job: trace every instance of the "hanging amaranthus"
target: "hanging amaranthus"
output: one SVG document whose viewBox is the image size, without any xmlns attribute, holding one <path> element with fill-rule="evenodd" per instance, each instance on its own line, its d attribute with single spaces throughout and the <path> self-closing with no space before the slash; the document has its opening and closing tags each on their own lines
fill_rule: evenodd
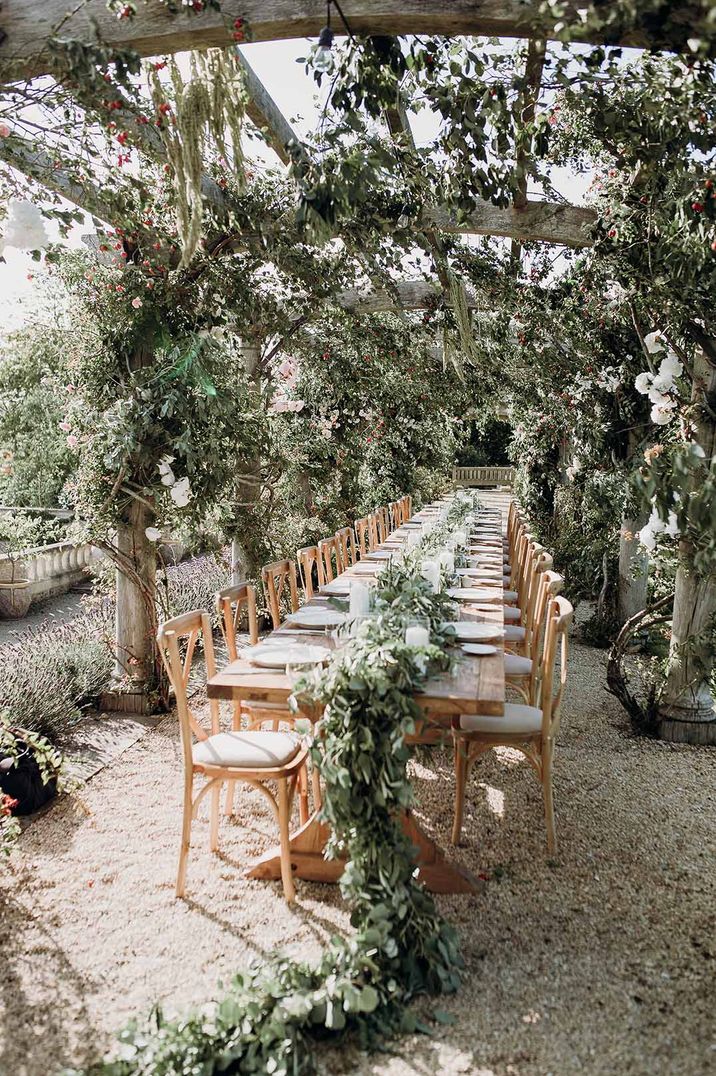
<svg viewBox="0 0 716 1076">
<path fill-rule="evenodd" d="M 478 356 L 475 344 L 472 318 L 469 310 L 465 285 L 455 274 L 451 272 L 449 283 L 449 300 L 454 316 L 462 350 L 471 361 L 476 361 Z"/>
<path fill-rule="evenodd" d="M 167 115 L 167 104 L 174 110 L 173 122 L 163 123 L 160 130 L 172 171 L 175 192 L 177 221 L 182 253 L 181 266 L 188 265 L 200 242 L 203 222 L 202 179 L 204 169 L 204 152 L 208 143 L 227 163 L 231 159 L 240 189 L 244 183 L 244 163 L 241 139 L 246 97 L 242 74 L 233 50 L 210 49 L 203 53 L 191 53 L 189 79 L 185 81 L 174 59 L 168 61 L 172 90 L 172 102 L 167 100 L 167 86 L 162 83 L 155 66 L 150 67 L 150 85 L 153 101 L 159 115 Z"/>
</svg>

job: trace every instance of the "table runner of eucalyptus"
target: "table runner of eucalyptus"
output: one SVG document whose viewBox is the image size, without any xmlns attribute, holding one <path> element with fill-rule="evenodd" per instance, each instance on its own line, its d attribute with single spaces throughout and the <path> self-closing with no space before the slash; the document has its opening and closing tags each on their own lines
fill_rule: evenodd
<svg viewBox="0 0 716 1076">
<path fill-rule="evenodd" d="M 314 1071 L 314 1047 L 351 1031 L 366 1048 L 402 1031 L 427 1030 L 408 1006 L 416 995 L 448 993 L 458 988 L 462 963 L 456 931 L 439 915 L 432 897 L 415 879 L 414 852 L 399 820 L 413 798 L 406 767 L 412 751 L 404 742 L 422 713 L 413 696 L 429 675 L 450 665 L 444 646 L 451 631 L 443 626 L 453 608 L 444 590 L 435 595 L 419 571 L 419 557 L 441 537 L 435 532 L 399 566 L 390 565 L 380 573 L 374 617 L 339 650 L 312 689 L 312 697 L 326 708 L 311 752 L 324 780 L 324 815 L 332 830 L 331 851 L 348 859 L 340 884 L 351 909 L 352 935 L 333 938 L 317 963 L 300 962 L 281 955 L 237 973 L 222 999 L 180 1019 L 167 1021 L 157 1007 L 145 1023 L 132 1022 L 120 1035 L 119 1054 L 82 1071 L 93 1076 L 207 1076 L 217 1073 L 267 1073 L 298 1076 Z M 404 621 L 415 616 L 430 618 L 432 644 L 418 651 L 404 643 Z M 476 504 L 472 497 L 455 500 L 441 533 L 461 523 Z"/>
</svg>

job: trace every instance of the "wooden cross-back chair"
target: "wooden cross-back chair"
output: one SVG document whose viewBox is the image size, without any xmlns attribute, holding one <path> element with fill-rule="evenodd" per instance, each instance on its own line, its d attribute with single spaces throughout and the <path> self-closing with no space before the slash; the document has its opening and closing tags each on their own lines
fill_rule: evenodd
<svg viewBox="0 0 716 1076">
<path fill-rule="evenodd" d="M 372 552 L 374 547 L 371 542 L 371 535 L 370 530 L 369 517 L 365 517 L 355 520 L 355 533 L 357 539 L 359 554 L 362 559 L 370 552 Z"/>
<path fill-rule="evenodd" d="M 381 537 L 381 530 L 378 513 L 374 511 L 368 515 L 368 523 L 370 539 L 371 551 L 377 548 L 383 540 Z"/>
<path fill-rule="evenodd" d="M 537 704 L 539 692 L 539 682 L 538 669 L 547 607 L 550 600 L 561 592 L 564 582 L 563 577 L 551 570 L 552 556 L 545 552 L 541 552 L 537 555 L 523 629 L 521 633 L 510 631 L 511 625 L 505 625 L 505 645 L 510 649 L 505 651 L 504 666 L 506 682 L 516 689 L 526 702 L 533 705 Z"/>
<path fill-rule="evenodd" d="M 337 531 L 335 535 L 339 557 L 339 565 L 340 571 L 345 571 L 357 561 L 358 557 L 358 553 L 356 545 L 355 535 L 352 527 L 345 527 Z"/>
<path fill-rule="evenodd" d="M 213 676 L 216 670 L 210 618 L 204 611 L 193 611 L 174 618 L 161 625 L 157 637 L 159 651 L 175 695 L 184 763 L 184 790 L 182 832 L 176 887 L 177 898 L 184 896 L 192 823 L 205 796 L 210 792 L 210 849 L 215 852 L 219 846 L 219 806 L 221 787 L 224 782 L 242 781 L 260 790 L 268 800 L 277 819 L 280 833 L 282 881 L 286 900 L 293 901 L 295 894 L 290 858 L 289 829 L 292 802 L 300 772 L 305 769 L 308 752 L 293 734 L 269 731 L 221 731 L 218 700 L 209 699 L 210 729 L 204 728 L 190 707 L 187 689 L 194 655 L 198 641 L 203 643 L 207 677 Z M 208 779 L 194 797 L 194 779 L 199 775 Z M 268 788 L 266 782 L 277 782 L 276 796 Z"/>
<path fill-rule="evenodd" d="M 301 548 L 297 552 L 297 559 L 301 583 L 303 587 L 306 600 L 310 599 L 315 594 L 314 568 L 318 587 L 322 586 L 325 581 L 318 549 L 316 545 Z"/>
<path fill-rule="evenodd" d="M 288 600 L 291 612 L 295 612 L 299 607 L 296 568 L 295 563 L 291 560 L 285 559 L 265 565 L 262 569 L 261 574 L 268 605 L 274 629 L 280 628 L 281 620 L 281 602 L 284 597 Z"/>
<path fill-rule="evenodd" d="M 257 645 L 259 638 L 255 588 L 247 582 L 230 586 L 215 594 L 215 606 L 219 616 L 219 624 L 226 643 L 230 661 L 235 661 L 239 656 L 236 641 L 236 627 L 245 609 L 247 614 L 249 642 L 251 646 Z M 245 700 L 233 703 L 232 729 L 237 732 L 244 724 L 250 731 L 267 725 L 276 732 L 283 726 L 293 726 L 297 716 L 284 703 L 264 701 Z M 302 820 L 308 816 L 308 798 L 306 774 L 303 770 L 299 776 L 299 807 Z M 231 816 L 234 810 L 235 781 L 228 781 L 224 814 Z"/>
<path fill-rule="evenodd" d="M 412 499 L 412 495 L 405 495 L 401 500 L 403 515 L 402 522 L 405 522 L 409 520 L 413 514 Z"/>
<path fill-rule="evenodd" d="M 341 570 L 340 561 L 339 544 L 335 535 L 318 541 L 318 550 L 319 560 L 323 577 L 325 582 L 332 582 Z"/>
<path fill-rule="evenodd" d="M 378 524 L 378 528 L 379 538 L 381 542 L 385 542 L 390 533 L 390 521 L 387 507 L 382 506 L 376 509 L 376 513 Z"/>
<path fill-rule="evenodd" d="M 562 698 L 567 676 L 568 634 L 573 618 L 573 608 L 565 598 L 559 595 L 549 599 L 546 612 L 543 642 L 539 660 L 539 706 L 506 702 L 503 715 L 462 715 L 454 719 L 453 733 L 455 750 L 456 793 L 452 842 L 457 845 L 461 836 L 466 786 L 471 768 L 478 757 L 497 746 L 513 747 L 525 755 L 541 783 L 543 791 L 548 850 L 551 855 L 556 849 L 552 779 L 554 748 L 560 722 Z M 555 687 L 555 665 L 558 657 L 558 666 Z"/>
<path fill-rule="evenodd" d="M 389 503 L 388 509 L 390 520 L 391 530 L 397 530 L 403 521 L 403 513 L 401 509 L 401 500 L 397 500 Z"/>
</svg>

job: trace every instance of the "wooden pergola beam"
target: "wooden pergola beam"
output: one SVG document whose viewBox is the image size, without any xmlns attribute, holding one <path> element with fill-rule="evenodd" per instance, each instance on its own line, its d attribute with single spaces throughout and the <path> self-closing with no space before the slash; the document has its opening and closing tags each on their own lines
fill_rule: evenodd
<svg viewBox="0 0 716 1076">
<path fill-rule="evenodd" d="M 0 160 L 54 193 L 59 195 L 80 209 L 114 227 L 121 226 L 123 222 L 114 206 L 103 198 L 100 188 L 89 182 L 83 182 L 73 177 L 45 149 L 38 149 L 36 145 L 21 137 L 13 134 L 0 140 Z"/>
<path fill-rule="evenodd" d="M 444 293 L 439 283 L 422 280 L 397 281 L 389 288 L 376 290 L 348 289 L 338 294 L 333 301 L 344 310 L 357 314 L 370 314 L 380 312 L 397 312 L 414 309 L 431 309 L 437 307 L 444 300 Z M 484 308 L 484 304 L 471 288 L 465 288 L 468 308 Z"/>
<path fill-rule="evenodd" d="M 528 200 L 524 206 L 514 206 L 500 207 L 488 202 L 478 202 L 474 210 L 463 220 L 457 220 L 445 209 L 441 207 L 426 209 L 423 215 L 431 226 L 443 232 L 462 234 L 492 235 L 529 241 L 542 241 L 577 249 L 593 245 L 588 230 L 596 222 L 596 212 L 588 207 L 578 207 L 568 204 Z"/>
<path fill-rule="evenodd" d="M 158 3 L 140 4 L 136 17 L 119 19 L 99 0 L 69 6 L 66 0 L 45 0 L 42 4 L 19 0 L 4 0 L 0 17 L 0 29 L 6 34 L 0 47 L 0 62 L 11 63 L 15 75 L 34 75 L 48 71 L 48 42 L 54 35 L 90 43 L 98 37 L 111 47 L 134 50 L 144 57 L 231 44 L 234 19 L 243 17 L 250 40 L 261 41 L 317 36 L 326 20 L 326 0 L 304 0 L 300 5 L 293 0 L 223 0 L 220 12 L 209 8 L 199 15 L 185 11 L 174 14 Z M 342 6 L 353 33 L 469 35 L 549 39 L 555 36 L 554 26 L 537 21 L 538 0 L 455 0 L 439 2 L 424 0 L 345 0 Z M 610 43 L 640 47 L 674 47 L 654 26 L 645 21 L 643 26 Z M 670 13 L 673 20 L 689 24 L 689 4 L 684 1 Z M 595 35 L 580 30 L 581 22 L 575 15 L 574 30 L 576 41 L 590 41 Z M 575 12 L 584 4 L 579 0 L 569 0 L 566 10 Z M 342 29 L 336 18 L 336 33 Z"/>
<path fill-rule="evenodd" d="M 246 112 L 255 127 L 263 133 L 267 143 L 275 152 L 283 164 L 289 164 L 290 155 L 286 147 L 292 142 L 299 143 L 300 139 L 288 120 L 283 114 L 241 49 L 237 48 L 236 53 L 238 63 L 242 71 L 248 96 Z"/>
</svg>

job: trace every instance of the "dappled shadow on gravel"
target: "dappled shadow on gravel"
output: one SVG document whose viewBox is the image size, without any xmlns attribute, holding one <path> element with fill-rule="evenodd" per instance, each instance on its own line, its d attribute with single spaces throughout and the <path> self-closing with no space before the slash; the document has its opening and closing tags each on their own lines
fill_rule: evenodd
<svg viewBox="0 0 716 1076">
<path fill-rule="evenodd" d="M 556 764 L 555 787 L 559 852 L 551 862 L 546 854 L 540 789 L 531 771 L 507 752 L 494 753 L 475 766 L 468 791 L 464 844 L 454 855 L 489 881 L 479 897 L 442 897 L 439 906 L 459 929 L 467 966 L 462 991 L 435 1004 L 456 1020 L 451 1026 L 436 1023 L 434 1036 L 400 1039 L 393 1054 L 365 1057 L 352 1048 L 321 1055 L 323 1073 L 397 1075 L 475 1072 L 481 1076 L 641 1073 L 697 1076 L 713 1067 L 714 897 L 716 810 L 716 751 L 632 739 L 617 705 L 604 690 L 604 653 L 575 644 Z M 3 946 L 0 1071 L 26 1076 L 51 1074 L 107 1047 L 113 1031 L 158 1000 L 174 1013 L 212 997 L 234 969 L 281 947 L 300 957 L 316 955 L 332 933 L 348 928 L 337 888 L 299 882 L 297 905 L 287 908 L 276 884 L 245 881 L 241 867 L 275 840 L 274 822 L 254 790 L 241 790 L 239 819 L 222 823 L 222 856 L 209 855 L 207 816 L 199 818 L 189 866 L 188 901 L 173 900 L 179 821 L 181 759 L 175 720 L 169 716 L 87 786 L 79 803 L 60 802 L 25 832 L 8 868 L 0 869 L 0 942 Z M 442 749 L 421 754 L 414 767 L 421 822 L 446 846 L 449 838 L 453 796 L 451 752 Z"/>
</svg>

